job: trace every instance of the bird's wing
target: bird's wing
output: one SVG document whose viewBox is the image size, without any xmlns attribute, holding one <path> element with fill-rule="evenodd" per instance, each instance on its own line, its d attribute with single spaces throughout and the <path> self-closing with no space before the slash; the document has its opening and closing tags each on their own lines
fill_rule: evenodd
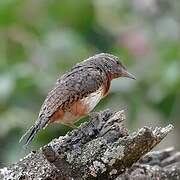
<svg viewBox="0 0 180 180">
<path fill-rule="evenodd" d="M 20 140 L 21 142 L 25 137 L 26 139 L 25 144 L 25 148 L 31 142 L 36 134 L 49 123 L 49 119 L 59 108 L 63 108 L 65 110 L 71 107 L 72 104 L 77 101 L 84 98 L 85 97 L 91 93 L 94 92 L 99 89 L 102 85 L 104 81 L 103 77 L 100 71 L 96 70 L 93 68 L 86 68 L 84 67 L 78 70 L 76 69 L 62 76 L 56 83 L 54 88 L 50 91 L 41 108 L 38 119 L 37 120 L 33 126 L 24 134 Z"/>
<path fill-rule="evenodd" d="M 79 70 L 75 69 L 74 71 L 68 73 L 63 76 L 57 81 L 55 86 L 49 93 L 42 106 L 39 116 L 46 116 L 46 118 L 48 118 L 52 116 L 59 108 L 63 108 L 65 110 L 69 108 L 75 102 L 85 97 L 89 94 L 98 90 L 103 83 L 104 80 L 102 75 L 101 72 L 93 68 L 88 67 L 90 68 L 83 68 Z"/>
</svg>

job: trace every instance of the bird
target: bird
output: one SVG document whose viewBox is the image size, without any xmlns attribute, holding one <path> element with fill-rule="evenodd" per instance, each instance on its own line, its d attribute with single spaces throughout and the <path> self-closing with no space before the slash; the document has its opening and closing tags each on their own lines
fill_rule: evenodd
<svg viewBox="0 0 180 180">
<path fill-rule="evenodd" d="M 20 142 L 26 137 L 24 146 L 28 146 L 30 142 L 34 139 L 35 135 L 38 133 L 48 125 L 52 123 L 60 123 L 70 127 L 75 128 L 75 124 L 78 120 L 87 115 L 92 111 L 102 98 L 106 97 L 109 92 L 112 80 L 121 77 L 126 77 L 132 79 L 136 79 L 135 76 L 128 72 L 126 68 L 122 63 L 118 57 L 108 53 L 101 53 L 93 56 L 77 64 L 59 78 L 56 82 L 54 86 L 49 92 L 42 105 L 37 119 L 32 127 L 21 137 Z"/>
</svg>

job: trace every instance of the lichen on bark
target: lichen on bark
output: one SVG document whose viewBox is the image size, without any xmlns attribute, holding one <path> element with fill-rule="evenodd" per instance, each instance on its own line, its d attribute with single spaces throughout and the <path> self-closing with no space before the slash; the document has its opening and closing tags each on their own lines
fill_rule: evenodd
<svg viewBox="0 0 180 180">
<path fill-rule="evenodd" d="M 144 127 L 133 133 L 129 133 L 127 129 L 124 125 L 125 115 L 123 109 L 122 111 L 114 112 L 108 109 L 101 112 L 91 114 L 90 121 L 81 125 L 81 126 L 64 136 L 54 140 L 37 151 L 34 151 L 21 160 L 8 167 L 6 167 L 0 170 L 0 179 L 67 179 L 73 179 L 77 180 L 84 179 L 108 179 L 123 178 L 127 171 L 132 168 L 134 163 L 136 163 L 147 153 L 163 139 L 174 126 L 169 125 L 164 128 L 154 128 Z"/>
</svg>

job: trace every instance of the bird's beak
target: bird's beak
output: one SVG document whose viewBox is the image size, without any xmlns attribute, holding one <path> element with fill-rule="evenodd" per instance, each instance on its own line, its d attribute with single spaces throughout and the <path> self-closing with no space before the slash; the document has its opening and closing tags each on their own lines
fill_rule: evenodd
<svg viewBox="0 0 180 180">
<path fill-rule="evenodd" d="M 126 70 L 123 70 L 122 76 L 125 77 L 136 80 L 136 77 L 130 73 Z"/>
</svg>

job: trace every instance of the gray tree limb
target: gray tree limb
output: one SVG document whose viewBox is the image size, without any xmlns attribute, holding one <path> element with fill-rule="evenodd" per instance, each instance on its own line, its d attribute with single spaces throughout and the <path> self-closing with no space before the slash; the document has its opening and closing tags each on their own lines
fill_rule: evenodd
<svg viewBox="0 0 180 180">
<path fill-rule="evenodd" d="M 180 152 L 175 151 L 173 148 L 171 148 L 160 151 L 151 152 L 146 155 L 143 157 L 136 163 L 124 173 L 119 176 L 116 180 L 137 180 L 141 179 L 142 180 L 162 180 L 179 180 L 180 178 Z"/>
<path fill-rule="evenodd" d="M 167 174 L 165 167 L 172 164 L 175 166 L 173 157 L 180 156 L 179 154 L 174 153 L 172 158 L 169 151 L 154 153 L 147 155 L 143 158 L 142 157 L 154 147 L 172 130 L 173 126 L 169 125 L 163 128 L 154 128 L 144 127 L 133 133 L 128 133 L 128 130 L 124 126 L 125 115 L 123 110 L 118 112 L 113 112 L 110 110 L 106 110 L 102 112 L 92 114 L 89 122 L 82 124 L 79 128 L 72 131 L 65 136 L 54 140 L 50 143 L 39 150 L 31 152 L 29 155 L 8 167 L 0 169 L 0 179 L 63 179 L 73 179 L 77 180 L 84 179 L 126 179 L 134 177 L 134 174 L 141 173 L 145 175 L 141 177 L 149 177 L 147 176 L 157 177 L 154 175 L 158 172 L 157 168 L 163 168 L 165 174 Z M 164 161 L 154 166 L 151 162 L 155 163 L 154 159 L 148 160 L 148 157 L 161 157 L 163 153 L 168 154 L 167 158 L 160 158 L 159 162 L 163 159 Z M 148 164 L 149 168 L 146 168 Z M 178 163 L 180 164 L 179 158 Z M 178 168 L 178 173 L 180 172 Z"/>
</svg>

